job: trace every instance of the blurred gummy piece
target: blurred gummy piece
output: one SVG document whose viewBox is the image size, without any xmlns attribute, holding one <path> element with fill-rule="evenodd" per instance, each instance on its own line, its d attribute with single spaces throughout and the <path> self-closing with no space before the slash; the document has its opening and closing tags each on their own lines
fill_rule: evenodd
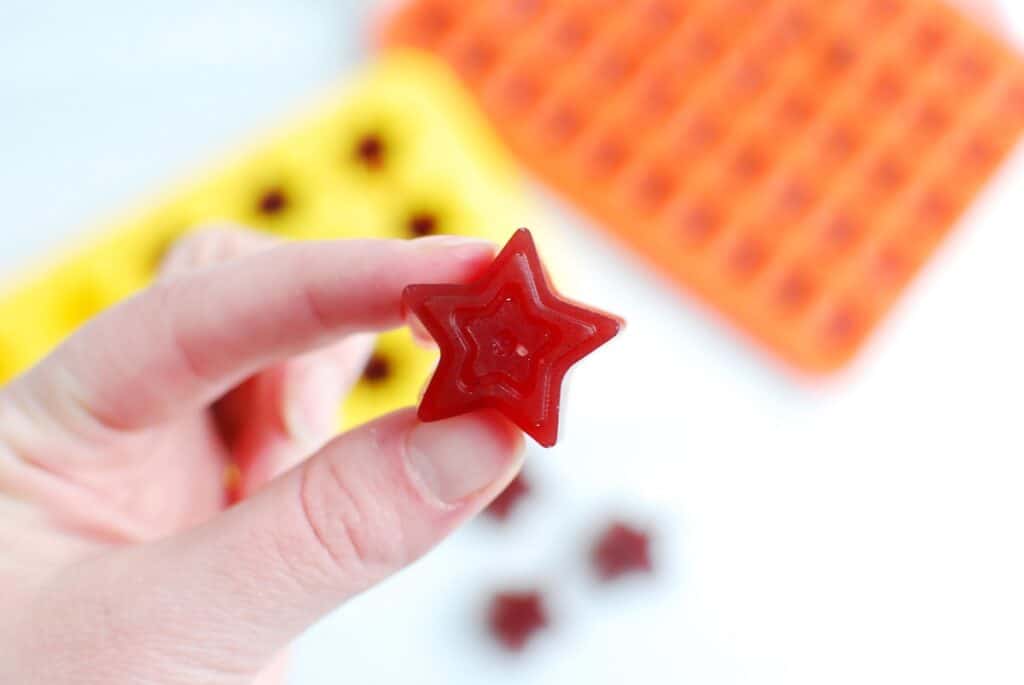
<svg viewBox="0 0 1024 685">
<path fill-rule="evenodd" d="M 606 528 L 594 545 L 591 558 L 592 564 L 600 579 L 606 581 L 611 581 L 631 573 L 650 573 L 653 569 L 649 548 L 649 535 L 645 532 L 621 522 L 614 522 Z"/>
<path fill-rule="evenodd" d="M 522 650 L 534 633 L 548 625 L 548 618 L 542 595 L 534 590 L 525 592 L 505 592 L 495 595 L 491 602 L 488 615 L 489 627 L 492 634 L 505 648 L 515 651 Z"/>
<path fill-rule="evenodd" d="M 522 498 L 530 493 L 530 487 L 524 476 L 520 472 L 485 510 L 488 515 L 502 521 L 508 518 L 512 512 L 519 504 Z"/>
</svg>

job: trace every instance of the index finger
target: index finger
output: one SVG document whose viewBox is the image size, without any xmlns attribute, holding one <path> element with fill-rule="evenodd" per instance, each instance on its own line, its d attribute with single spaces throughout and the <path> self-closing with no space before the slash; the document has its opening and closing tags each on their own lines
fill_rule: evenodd
<svg viewBox="0 0 1024 685">
<path fill-rule="evenodd" d="M 125 431 L 142 428 L 206 406 L 259 369 L 323 345 L 352 332 L 392 328 L 401 324 L 401 290 L 414 282 L 459 282 L 469 279 L 493 257 L 493 244 L 446 235 L 416 240 L 356 240 L 286 244 L 155 285 L 91 321 L 21 380 L 24 389 L 49 395 L 43 406 L 64 403 L 63 411 L 84 412 L 104 428 Z"/>
</svg>

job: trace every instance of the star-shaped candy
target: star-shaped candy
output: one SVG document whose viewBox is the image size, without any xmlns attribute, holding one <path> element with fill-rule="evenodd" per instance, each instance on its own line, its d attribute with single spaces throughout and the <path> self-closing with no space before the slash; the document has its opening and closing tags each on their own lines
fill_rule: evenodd
<svg viewBox="0 0 1024 685">
<path fill-rule="evenodd" d="M 534 591 L 525 592 L 506 592 L 497 594 L 492 598 L 488 614 L 489 625 L 492 635 L 508 649 L 517 651 L 522 649 L 535 632 L 547 626 L 548 618 L 543 599 L 539 593 Z"/>
<path fill-rule="evenodd" d="M 592 563 L 599 577 L 606 581 L 614 580 L 624 575 L 635 572 L 651 572 L 652 566 L 649 549 L 649 537 L 647 533 L 620 522 L 614 522 L 601 534 L 592 551 Z"/>
<path fill-rule="evenodd" d="M 422 421 L 439 420 L 485 408 L 498 410 L 545 447 L 555 445 L 563 379 L 570 367 L 616 335 L 624 323 L 619 319 L 574 303 L 560 296 L 550 285 L 528 229 L 519 229 L 485 272 L 473 282 L 465 285 L 448 284 L 408 285 L 403 296 L 404 307 L 414 313 L 440 347 L 441 358 L 420 404 L 418 415 Z"/>
</svg>

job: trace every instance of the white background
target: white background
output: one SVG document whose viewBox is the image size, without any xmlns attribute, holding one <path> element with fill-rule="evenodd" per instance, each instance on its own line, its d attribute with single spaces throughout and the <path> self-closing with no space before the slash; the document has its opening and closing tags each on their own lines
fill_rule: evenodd
<svg viewBox="0 0 1024 685">
<path fill-rule="evenodd" d="M 628 317 L 628 333 L 586 362 L 572 380 L 563 441 L 555 450 L 534 452 L 528 465 L 538 491 L 508 527 L 477 521 L 417 566 L 338 611 L 300 642 L 294 680 L 303 683 L 620 683 L 1023 683 L 1024 679 L 1024 319 L 1024 233 L 1021 196 L 1024 162 L 1019 154 L 850 370 L 822 384 L 799 382 L 782 372 L 550 199 L 551 216 L 584 264 L 571 293 Z M 134 2 L 2 0 L 0 15 L 0 270 L 8 270 L 274 121 L 361 60 L 369 4 L 358 0 L 306 0 Z M 589 580 L 581 560 L 593 528 L 618 511 L 650 524 L 657 532 L 658 576 L 604 590 Z M 489 645 L 479 626 L 479 610 L 490 589 L 523 583 L 548 588 L 555 614 L 552 629 L 520 659 L 507 658 Z M 1024 24 L 1024 6 L 1006 7 L 1018 36 Z"/>
</svg>

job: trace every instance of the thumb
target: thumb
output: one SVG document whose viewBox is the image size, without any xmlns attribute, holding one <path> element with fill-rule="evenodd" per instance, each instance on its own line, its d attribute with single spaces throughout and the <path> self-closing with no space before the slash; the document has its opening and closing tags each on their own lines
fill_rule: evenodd
<svg viewBox="0 0 1024 685">
<path fill-rule="evenodd" d="M 117 650 L 86 650 L 82 656 L 95 674 L 98 656 L 117 660 L 110 665 L 110 683 L 134 682 L 126 673 L 146 681 L 156 670 L 162 682 L 180 682 L 166 675 L 184 672 L 181 682 L 247 683 L 276 652 L 337 605 L 415 560 L 498 494 L 521 465 L 522 439 L 520 432 L 494 412 L 482 412 L 424 425 L 407 409 L 336 438 L 312 458 L 288 472 L 252 497 L 206 524 L 166 540 L 109 553 L 79 567 L 50 598 L 73 591 L 76 610 L 65 622 L 52 620 L 60 605 L 37 608 L 37 614 L 73 633 L 73 622 L 101 616 Z"/>
</svg>

